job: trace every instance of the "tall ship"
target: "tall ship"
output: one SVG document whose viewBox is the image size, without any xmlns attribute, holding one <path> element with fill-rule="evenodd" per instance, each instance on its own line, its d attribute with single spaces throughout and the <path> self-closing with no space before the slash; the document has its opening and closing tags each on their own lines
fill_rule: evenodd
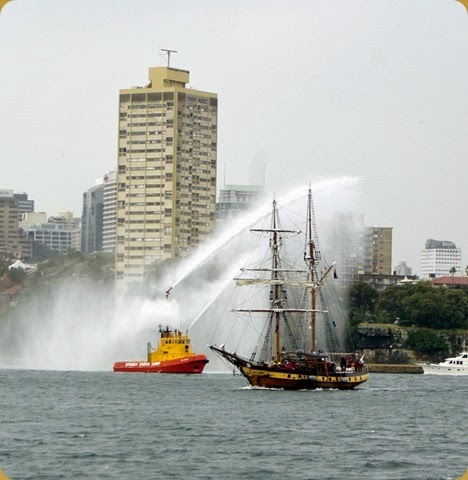
<svg viewBox="0 0 468 480">
<path fill-rule="evenodd" d="M 250 305 L 232 310 L 238 320 L 246 314 L 254 319 L 257 336 L 251 355 L 243 356 L 236 352 L 242 348 L 228 348 L 229 336 L 221 346 L 209 345 L 210 349 L 236 367 L 253 387 L 293 390 L 332 389 L 352 389 L 367 381 L 369 374 L 362 355 L 347 352 L 335 334 L 336 319 L 332 318 L 326 307 L 327 300 L 325 289 L 328 277 L 337 275 L 333 264 L 327 267 L 322 260 L 318 246 L 312 192 L 309 187 L 304 231 L 282 228 L 277 201 L 273 201 L 270 224 L 265 228 L 252 228 L 251 232 L 265 237 L 265 243 L 268 247 L 267 254 L 263 256 L 265 262 L 256 261 L 254 265 L 242 268 L 240 274 L 235 280 L 238 287 L 264 288 L 266 292 L 262 295 L 254 293 L 243 298 L 261 297 L 265 304 L 258 307 Z M 300 260 L 302 265 L 290 260 L 290 255 L 285 245 L 286 239 L 295 236 L 302 236 L 303 256 Z M 319 326 L 324 338 L 323 345 L 318 345 L 317 332 Z"/>
<path fill-rule="evenodd" d="M 150 342 L 147 345 L 147 360 L 139 360 L 119 361 L 114 363 L 113 368 L 114 372 L 156 373 L 191 374 L 201 374 L 208 361 L 206 355 L 192 352 L 191 341 L 187 332 L 184 333 L 179 330 L 161 326 L 159 330 L 160 332 L 160 338 L 157 348 L 153 348 Z"/>
</svg>

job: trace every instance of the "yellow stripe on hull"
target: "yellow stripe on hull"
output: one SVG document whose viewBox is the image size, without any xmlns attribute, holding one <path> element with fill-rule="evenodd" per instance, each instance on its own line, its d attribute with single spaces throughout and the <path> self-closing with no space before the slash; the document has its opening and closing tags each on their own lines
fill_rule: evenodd
<svg viewBox="0 0 468 480">
<path fill-rule="evenodd" d="M 8 477 L 3 473 L 1 469 L 0 470 L 0 480 L 10 480 L 9 477 Z"/>
</svg>

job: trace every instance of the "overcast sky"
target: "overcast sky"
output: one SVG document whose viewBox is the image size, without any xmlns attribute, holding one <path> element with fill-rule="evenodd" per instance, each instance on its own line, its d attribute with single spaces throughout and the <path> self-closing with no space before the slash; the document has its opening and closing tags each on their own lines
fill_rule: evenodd
<svg viewBox="0 0 468 480">
<path fill-rule="evenodd" d="M 468 260 L 467 181 L 468 125 L 468 14 L 462 4 L 454 0 L 367 0 L 241 1 L 233 2 L 180 0 L 173 2 L 150 0 L 13 0 L 0 12 L 0 187 L 27 193 L 36 203 L 36 210 L 53 215 L 64 209 L 81 216 L 82 195 L 99 177 L 116 168 L 118 89 L 147 84 L 148 67 L 165 65 L 160 48 L 175 49 L 170 66 L 190 70 L 190 86 L 219 94 L 218 183 L 261 183 L 261 164 L 266 163 L 265 178 L 268 190 L 280 191 L 312 180 L 346 176 L 361 176 L 359 204 L 349 206 L 363 213 L 366 225 L 393 226 L 393 265 L 404 259 L 419 272 L 419 254 L 427 238 L 455 241 L 464 251 L 464 266 Z"/>
</svg>

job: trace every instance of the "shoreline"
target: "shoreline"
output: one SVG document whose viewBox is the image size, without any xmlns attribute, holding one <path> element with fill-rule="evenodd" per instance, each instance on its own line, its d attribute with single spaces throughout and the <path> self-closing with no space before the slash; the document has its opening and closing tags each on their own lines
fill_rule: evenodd
<svg viewBox="0 0 468 480">
<path fill-rule="evenodd" d="M 418 365 L 412 364 L 367 364 L 370 373 L 383 373 L 406 374 L 423 374 L 424 372 L 422 367 Z"/>
</svg>

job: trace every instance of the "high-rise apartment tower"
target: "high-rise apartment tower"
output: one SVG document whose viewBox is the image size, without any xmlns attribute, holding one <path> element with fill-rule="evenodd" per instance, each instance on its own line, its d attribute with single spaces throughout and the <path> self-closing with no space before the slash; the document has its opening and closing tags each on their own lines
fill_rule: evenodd
<svg viewBox="0 0 468 480">
<path fill-rule="evenodd" d="M 120 90 L 119 107 L 119 147 L 117 177 L 116 277 L 117 286 L 125 286 L 132 282 L 142 280 L 147 266 L 156 261 L 185 256 L 196 246 L 205 239 L 214 227 L 216 202 L 217 106 L 217 94 L 188 88 L 189 72 L 169 67 L 149 68 L 149 85 Z"/>
<path fill-rule="evenodd" d="M 366 274 L 392 275 L 392 227 L 365 227 L 364 238 L 363 237 L 364 242 L 362 262 L 362 272 Z"/>
</svg>

